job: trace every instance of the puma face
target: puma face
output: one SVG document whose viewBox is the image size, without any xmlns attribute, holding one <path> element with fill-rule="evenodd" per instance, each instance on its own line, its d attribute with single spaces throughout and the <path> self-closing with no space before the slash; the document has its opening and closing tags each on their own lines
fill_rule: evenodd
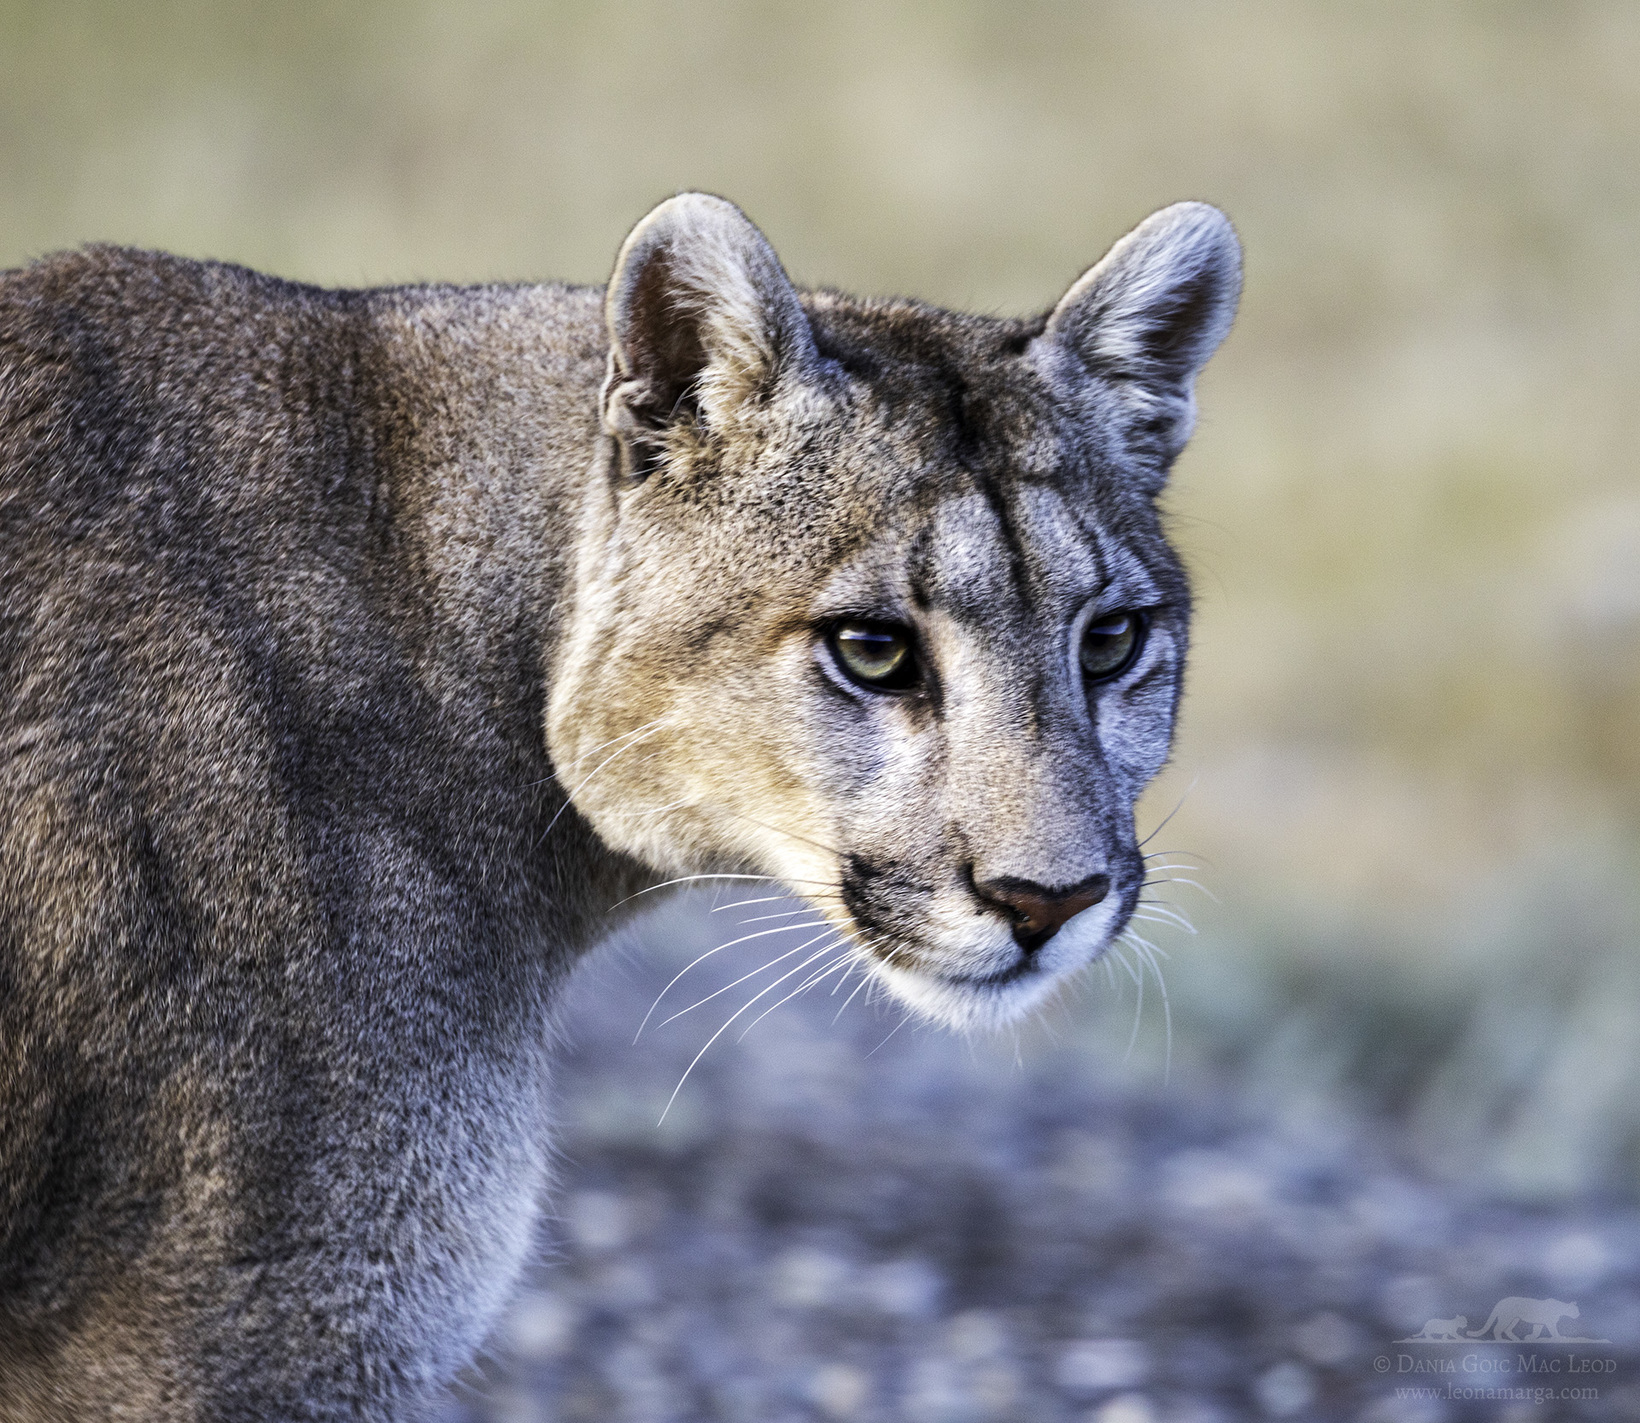
<svg viewBox="0 0 1640 1423">
<path fill-rule="evenodd" d="M 822 925 L 786 986 L 862 961 L 906 1004 L 954 1025 L 1004 1022 L 1038 1004 L 1057 982 L 1098 956 L 1133 914 L 1144 876 L 1132 804 L 1167 758 L 1187 646 L 1189 591 L 1152 503 L 1192 425 L 1194 376 L 1228 330 L 1239 290 L 1239 249 L 1226 219 L 1191 203 L 1159 212 L 1122 241 L 1043 318 L 1022 322 L 957 316 L 920 305 L 795 292 L 761 234 L 729 203 L 692 193 L 662 204 L 627 239 L 607 295 L 611 355 L 602 406 L 607 447 L 585 490 L 573 600 L 552 671 L 547 733 L 563 788 L 606 841 L 671 878 L 700 874 L 770 875 L 807 897 Z"/>
</svg>

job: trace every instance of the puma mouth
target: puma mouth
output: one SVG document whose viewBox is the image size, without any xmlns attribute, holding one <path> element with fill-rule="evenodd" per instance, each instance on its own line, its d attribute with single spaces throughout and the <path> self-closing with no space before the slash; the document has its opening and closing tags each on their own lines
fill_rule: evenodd
<svg viewBox="0 0 1640 1423">
<path fill-rule="evenodd" d="M 932 956 L 924 951 L 873 947 L 868 952 L 878 964 L 896 973 L 913 975 L 958 989 L 983 990 L 1003 987 L 1038 974 L 1039 968 L 1033 955 L 1022 953 L 1009 965 L 988 973 L 967 973 L 941 970 Z"/>
<path fill-rule="evenodd" d="M 997 973 L 983 976 L 962 976 L 899 968 L 878 960 L 872 968 L 897 1000 L 918 1015 L 956 1030 L 999 1028 L 1022 1017 L 1040 1005 L 1056 988 L 1060 975 L 1045 971 L 1029 960 L 1022 960 Z"/>
<path fill-rule="evenodd" d="M 987 972 L 967 972 L 942 966 L 942 962 L 947 956 L 924 947 L 904 944 L 869 943 L 863 947 L 873 965 L 893 975 L 900 975 L 946 986 L 959 991 L 982 991 L 1004 987 L 1035 975 L 1039 970 L 1035 955 L 1021 952 L 1006 966 Z"/>
<path fill-rule="evenodd" d="M 876 964 L 897 974 L 912 975 L 958 989 L 983 990 L 1001 987 L 1035 975 L 1039 970 L 1035 954 L 1021 953 L 1007 966 L 988 972 L 962 972 L 943 968 L 940 962 L 942 955 L 924 948 L 905 945 L 870 945 L 866 951 Z"/>
<path fill-rule="evenodd" d="M 987 975 L 964 975 L 950 974 L 936 975 L 943 982 L 959 988 L 981 990 L 1003 987 L 1034 975 L 1039 971 L 1032 956 L 1023 953 L 1015 963 L 1006 968 Z"/>
<path fill-rule="evenodd" d="M 1001 944 L 973 945 L 968 951 L 929 943 L 871 942 L 871 931 L 861 925 L 861 947 L 872 970 L 898 1001 L 924 1017 L 958 1029 L 1003 1027 L 1038 1008 L 1066 978 L 1099 959 L 1107 950 L 1122 919 L 1114 902 L 1073 917 L 1056 936 L 1029 951 L 1009 945 L 1005 963 L 991 967 L 1006 956 Z"/>
</svg>

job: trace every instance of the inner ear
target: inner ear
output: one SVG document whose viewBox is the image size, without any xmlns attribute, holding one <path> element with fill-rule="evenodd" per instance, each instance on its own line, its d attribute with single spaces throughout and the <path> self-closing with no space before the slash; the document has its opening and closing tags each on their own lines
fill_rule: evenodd
<svg viewBox="0 0 1640 1423">
<path fill-rule="evenodd" d="M 691 420 L 699 413 L 694 388 L 706 366 L 707 355 L 696 314 L 681 305 L 670 252 L 661 251 L 641 268 L 634 284 L 624 343 L 628 364 L 643 376 L 624 397 L 634 416 L 656 429 L 680 417 Z"/>
<path fill-rule="evenodd" d="M 1241 283 L 1240 247 L 1228 218 L 1208 204 L 1185 201 L 1153 214 L 1123 238 L 1065 294 L 1048 319 L 1047 334 L 1071 347 L 1093 371 L 1129 379 L 1189 382 L 1229 332 L 1239 298 Z"/>
<path fill-rule="evenodd" d="M 1157 489 L 1191 432 L 1195 413 L 1194 384 L 1198 372 L 1226 335 L 1234 317 L 1241 286 L 1240 246 L 1227 217 L 1204 203 L 1180 203 L 1152 215 L 1121 240 L 1069 290 L 1048 318 L 1042 339 L 1075 354 L 1089 373 L 1107 383 L 1117 399 L 1119 427 L 1149 487 Z"/>
<path fill-rule="evenodd" d="M 635 227 L 619 254 L 605 300 L 611 354 L 602 410 L 605 427 L 621 443 L 623 470 L 639 478 L 652 471 L 682 436 L 709 437 L 729 431 L 750 404 L 761 402 L 780 383 L 813 378 L 819 365 L 811 331 L 794 288 L 762 234 L 733 204 L 706 194 L 685 193 L 660 205 Z"/>
<path fill-rule="evenodd" d="M 694 425 L 700 417 L 696 387 L 707 360 L 698 324 L 689 311 L 679 310 L 670 254 L 659 251 L 635 275 L 621 344 L 613 348 L 602 413 L 606 429 L 616 438 L 622 475 L 638 481 L 653 473 L 664 457 L 667 430 L 676 423 Z"/>
</svg>

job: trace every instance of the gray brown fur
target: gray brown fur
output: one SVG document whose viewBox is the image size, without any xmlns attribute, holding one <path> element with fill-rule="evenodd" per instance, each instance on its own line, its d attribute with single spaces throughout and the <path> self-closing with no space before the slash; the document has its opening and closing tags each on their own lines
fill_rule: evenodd
<svg viewBox="0 0 1640 1423">
<path fill-rule="evenodd" d="M 434 1393 L 480 1343 L 530 1250 L 548 1163 L 545 1108 L 554 988 L 626 895 L 678 875 L 733 872 L 790 878 L 836 931 L 825 951 L 868 965 L 913 1005 L 956 1022 L 1008 1016 L 1098 952 L 1130 914 L 1140 881 L 1131 801 L 1166 756 L 1184 651 L 1189 596 L 1151 501 L 1188 429 L 1193 375 L 1227 327 L 1237 282 L 1233 236 L 1210 208 L 1170 208 L 1040 321 L 1006 322 L 793 290 L 758 232 L 722 200 L 687 195 L 662 206 L 627 241 L 608 292 L 555 286 L 319 291 L 226 266 L 103 247 L 51 258 L 0 278 L 0 1419 L 393 1418 Z M 972 883 L 994 874 L 1065 884 L 1093 867 L 1116 885 L 1094 933 L 1066 929 L 1028 964 Z M 932 667 L 927 693 L 893 700 L 847 688 L 825 667 L 822 631 L 839 617 L 872 615 L 915 626 Z M 1078 612 L 1099 596 L 1153 608 L 1154 666 L 1091 698 L 1064 659 Z"/>
</svg>

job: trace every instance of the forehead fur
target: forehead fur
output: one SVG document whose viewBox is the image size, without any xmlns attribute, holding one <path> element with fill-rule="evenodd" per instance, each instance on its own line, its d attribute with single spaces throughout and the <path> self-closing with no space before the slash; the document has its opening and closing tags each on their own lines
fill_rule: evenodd
<svg viewBox="0 0 1640 1423">
<path fill-rule="evenodd" d="M 1040 341 L 1046 318 L 1011 319 L 958 314 L 910 300 L 861 300 L 823 291 L 805 298 L 818 350 L 841 369 L 847 381 L 849 412 L 843 432 L 886 461 L 873 482 L 914 487 L 893 491 L 937 498 L 987 485 L 1043 482 L 1113 506 L 1144 510 L 1150 503 L 1127 469 L 1127 458 L 1107 409 L 1113 398 L 1108 385 L 1050 342 Z"/>
<path fill-rule="evenodd" d="M 959 315 L 910 301 L 858 301 L 826 292 L 811 298 L 810 311 L 818 349 L 841 367 L 870 424 L 896 437 L 897 446 L 918 449 L 934 471 L 941 467 L 995 469 L 1000 459 L 1017 472 L 1046 473 L 1042 435 L 1047 393 L 1031 378 L 1025 356 L 1042 323 Z"/>
<path fill-rule="evenodd" d="M 929 601 L 967 618 L 1000 612 L 999 599 L 1021 608 L 1084 598 L 1113 582 L 1132 606 L 1185 599 L 1184 581 L 1143 484 L 1132 477 L 1105 413 L 1106 385 L 1074 359 L 1059 360 L 1052 342 L 1039 341 L 1045 321 L 964 315 L 910 300 L 871 300 L 821 292 L 802 295 L 817 352 L 830 371 L 824 398 L 771 399 L 754 406 L 696 457 L 657 477 L 640 499 L 660 498 L 667 508 L 653 553 L 662 569 L 685 559 L 699 580 L 698 593 L 746 588 L 740 606 L 783 621 L 805 615 L 809 598 L 825 586 L 829 602 L 854 589 L 859 612 L 892 593 L 909 608 Z M 700 535 L 726 516 L 757 526 L 760 558 L 752 562 Z"/>
<path fill-rule="evenodd" d="M 805 297 L 818 350 L 844 373 L 846 390 L 821 500 L 871 510 L 860 532 L 887 535 L 900 547 L 913 582 L 930 589 L 939 580 L 952 595 L 967 569 L 977 592 L 1002 576 L 1019 584 L 1027 561 L 1051 581 L 1054 569 L 1071 561 L 1072 543 L 1137 592 L 1182 598 L 1182 575 L 1162 532 L 1152 500 L 1127 468 L 1124 451 L 1105 417 L 1109 390 L 1079 363 L 1044 357 L 1043 318 L 1020 320 L 957 314 L 909 300 L 859 300 L 824 291 Z M 981 543 L 953 537 L 957 529 L 989 531 Z"/>
</svg>

